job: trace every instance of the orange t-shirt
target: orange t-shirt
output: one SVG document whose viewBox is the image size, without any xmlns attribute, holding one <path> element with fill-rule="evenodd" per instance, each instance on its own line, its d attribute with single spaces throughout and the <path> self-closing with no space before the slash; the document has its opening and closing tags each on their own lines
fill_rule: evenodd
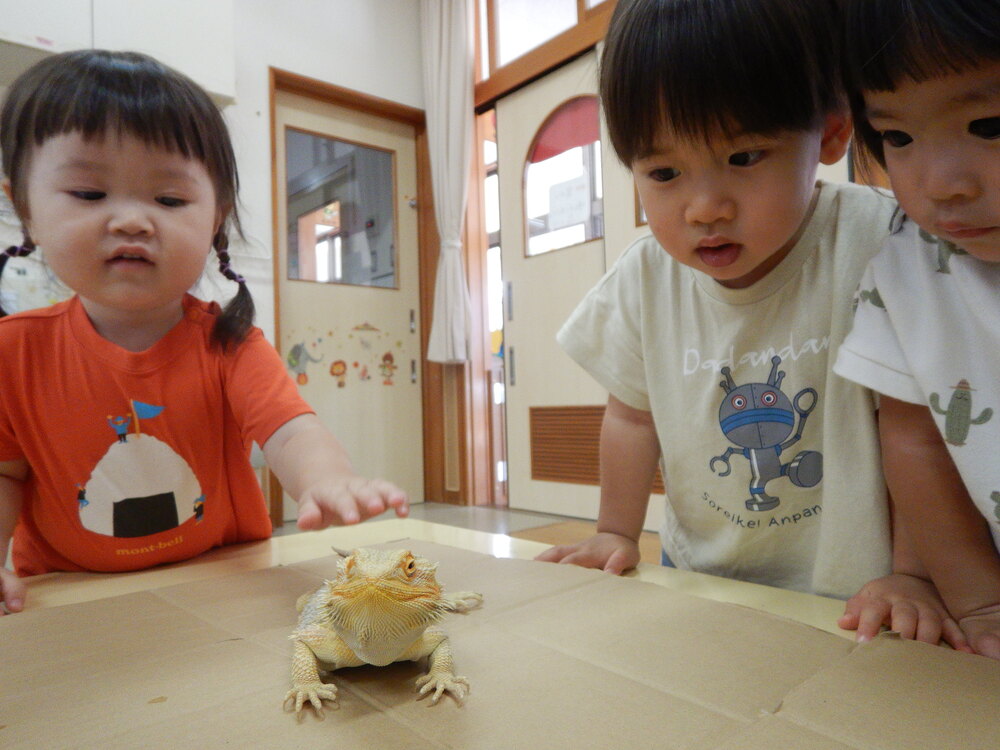
<svg viewBox="0 0 1000 750">
<path fill-rule="evenodd" d="M 131 353 L 99 336 L 78 299 L 0 319 L 0 461 L 25 459 L 30 467 L 22 512 L 14 533 L 13 560 L 18 575 L 32 575 L 55 570 L 126 571 L 189 558 L 216 546 L 269 537 L 271 530 L 266 504 L 248 457 L 253 441 L 262 446 L 278 427 L 299 415 L 312 412 L 289 377 L 278 354 L 256 327 L 239 346 L 225 355 L 209 341 L 219 307 L 186 295 L 183 319 L 155 345 L 142 353 Z"/>
</svg>

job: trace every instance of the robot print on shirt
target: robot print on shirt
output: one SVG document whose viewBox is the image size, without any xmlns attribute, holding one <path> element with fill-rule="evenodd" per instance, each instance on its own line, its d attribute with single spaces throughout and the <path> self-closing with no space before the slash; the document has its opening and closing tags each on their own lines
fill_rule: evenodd
<svg viewBox="0 0 1000 750">
<path fill-rule="evenodd" d="M 771 358 L 772 367 L 766 382 L 748 383 L 737 387 L 727 366 L 720 370 L 725 379 L 719 383 L 725 394 L 719 408 L 719 424 L 725 436 L 738 447 L 730 447 L 721 455 L 713 457 L 709 464 L 709 469 L 723 478 L 731 473 L 730 457 L 738 453 L 748 460 L 751 472 L 750 498 L 745 501 L 747 509 L 753 511 L 770 511 L 780 504 L 780 498 L 766 494 L 765 489 L 768 482 L 779 477 L 787 477 L 797 487 L 813 487 L 821 481 L 823 470 L 822 454 L 816 451 L 801 451 L 788 463 L 781 463 L 781 453 L 801 439 L 808 417 L 816 405 L 819 396 L 814 388 L 803 388 L 791 399 L 781 391 L 780 384 L 786 373 L 779 371 L 780 357 Z M 725 468 L 718 472 L 715 466 L 721 462 Z M 800 417 L 795 429 L 796 413 Z"/>
<path fill-rule="evenodd" d="M 193 517 L 200 522 L 204 512 L 204 496 L 197 479 L 187 462 L 166 443 L 154 436 L 142 433 L 142 423 L 161 414 L 165 408 L 132 399 L 128 401 L 130 413 L 124 416 L 109 415 L 106 420 L 110 428 L 107 433 L 110 445 L 85 482 L 76 484 L 76 500 L 82 525 L 94 533 L 120 538 L 132 538 L 146 536 L 173 529 Z"/>
</svg>

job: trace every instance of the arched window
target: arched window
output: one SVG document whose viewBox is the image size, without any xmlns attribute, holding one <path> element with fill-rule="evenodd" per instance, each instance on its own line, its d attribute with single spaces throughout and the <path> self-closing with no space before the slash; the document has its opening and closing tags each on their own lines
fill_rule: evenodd
<svg viewBox="0 0 1000 750">
<path fill-rule="evenodd" d="M 601 172 L 600 132 L 597 96 L 588 95 L 571 99 L 554 110 L 544 122 L 535 137 L 527 158 L 525 178 L 526 255 L 532 256 L 603 237 L 603 198 Z"/>
</svg>

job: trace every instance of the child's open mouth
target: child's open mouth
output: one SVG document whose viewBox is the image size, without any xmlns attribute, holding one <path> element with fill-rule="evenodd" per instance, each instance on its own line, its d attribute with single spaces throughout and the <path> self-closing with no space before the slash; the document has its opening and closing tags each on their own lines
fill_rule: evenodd
<svg viewBox="0 0 1000 750">
<path fill-rule="evenodd" d="M 128 266 L 151 265 L 151 261 L 143 255 L 134 253 L 120 253 L 109 259 L 109 263 L 116 266 Z"/>
<path fill-rule="evenodd" d="M 741 252 L 742 246 L 736 243 L 727 243 L 715 246 L 702 246 L 697 248 L 697 252 L 702 262 L 711 267 L 724 267 L 732 264 L 737 260 Z"/>
</svg>

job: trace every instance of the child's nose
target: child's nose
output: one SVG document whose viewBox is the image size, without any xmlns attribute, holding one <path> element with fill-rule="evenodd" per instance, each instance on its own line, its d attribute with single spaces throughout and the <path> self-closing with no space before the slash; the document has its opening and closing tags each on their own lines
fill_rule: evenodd
<svg viewBox="0 0 1000 750">
<path fill-rule="evenodd" d="M 127 202 L 119 204 L 113 207 L 112 214 L 109 220 L 108 227 L 111 232 L 132 235 L 152 234 L 153 230 L 153 225 L 148 214 L 141 206 L 136 203 Z"/>
<path fill-rule="evenodd" d="M 685 220 L 690 224 L 708 225 L 716 222 L 732 220 L 735 216 L 735 202 L 722 191 L 716 188 L 708 187 L 694 193 L 688 203 L 685 212 Z"/>
<path fill-rule="evenodd" d="M 974 197 L 979 191 L 979 181 L 976 176 L 975 166 L 962 157 L 946 151 L 940 151 L 927 155 L 923 168 L 923 184 L 928 197 L 936 201 L 946 201 Z"/>
</svg>

